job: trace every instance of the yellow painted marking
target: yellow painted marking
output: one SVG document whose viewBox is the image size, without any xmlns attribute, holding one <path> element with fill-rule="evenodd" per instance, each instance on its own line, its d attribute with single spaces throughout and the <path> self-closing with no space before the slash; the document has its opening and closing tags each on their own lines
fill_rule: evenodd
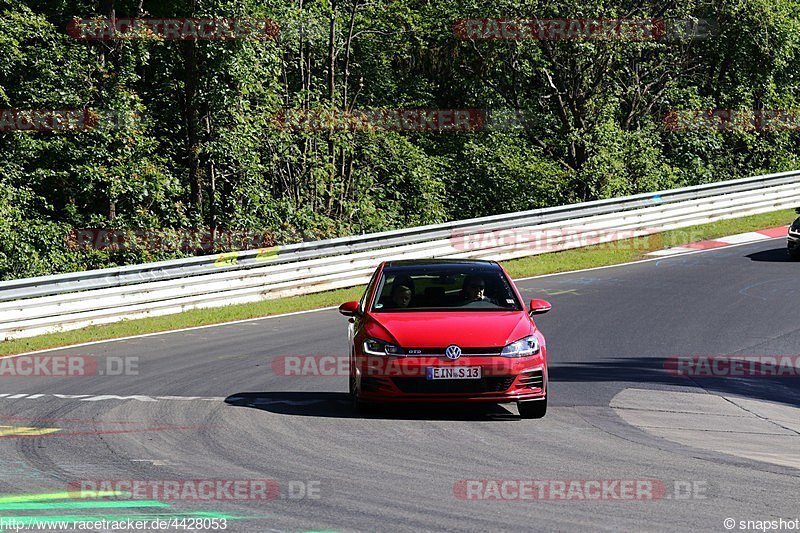
<svg viewBox="0 0 800 533">
<path fill-rule="evenodd" d="M 230 252 L 218 254 L 217 258 L 214 264 L 219 267 L 224 266 L 237 265 L 238 252 Z"/>
<path fill-rule="evenodd" d="M 277 245 L 276 247 L 263 248 L 259 249 L 257 255 L 255 259 L 258 260 L 265 260 L 269 258 L 277 256 L 279 254 Z"/>
<path fill-rule="evenodd" d="M 562 290 L 554 289 L 538 289 L 542 292 L 549 296 L 567 294 L 580 295 L 581 293 L 575 289 Z"/>
<path fill-rule="evenodd" d="M 44 435 L 60 431 L 60 428 L 47 428 L 25 427 L 4 426 L 0 426 L 0 436 L 21 435 L 27 436 Z"/>
</svg>

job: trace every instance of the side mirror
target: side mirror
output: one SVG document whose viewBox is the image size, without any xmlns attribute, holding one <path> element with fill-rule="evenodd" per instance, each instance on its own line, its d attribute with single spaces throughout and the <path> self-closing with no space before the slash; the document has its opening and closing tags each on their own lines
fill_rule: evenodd
<svg viewBox="0 0 800 533">
<path fill-rule="evenodd" d="M 352 301 L 350 302 L 346 302 L 339 306 L 339 311 L 342 315 L 350 317 L 356 316 L 358 313 L 359 301 Z"/>
<path fill-rule="evenodd" d="M 549 302 L 539 299 L 532 299 L 530 302 L 530 314 L 533 315 L 542 314 L 546 313 L 551 310 L 552 306 Z"/>
</svg>

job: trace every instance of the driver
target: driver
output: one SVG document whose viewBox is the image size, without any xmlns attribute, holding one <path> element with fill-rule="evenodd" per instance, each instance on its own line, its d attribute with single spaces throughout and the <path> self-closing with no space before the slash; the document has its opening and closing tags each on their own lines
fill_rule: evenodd
<svg viewBox="0 0 800 533">
<path fill-rule="evenodd" d="M 490 299 L 485 296 L 485 283 L 483 279 L 477 276 L 470 275 L 466 277 L 461 292 L 461 296 L 462 302 L 467 303 L 477 301 L 487 301 Z"/>
</svg>

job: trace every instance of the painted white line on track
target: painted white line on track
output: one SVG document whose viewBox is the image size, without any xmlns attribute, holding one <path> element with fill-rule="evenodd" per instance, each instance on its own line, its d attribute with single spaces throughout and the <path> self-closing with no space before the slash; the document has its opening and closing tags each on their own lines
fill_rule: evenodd
<svg viewBox="0 0 800 533">
<path fill-rule="evenodd" d="M 230 402 L 239 402 L 248 405 L 266 405 L 283 404 L 293 406 L 306 406 L 327 403 L 332 403 L 328 400 L 320 399 L 296 400 L 280 399 L 258 398 L 250 399 L 242 397 L 231 397 L 227 400 Z M 351 404 L 351 402 L 347 400 L 335 400 L 334 403 L 347 404 Z"/>
<path fill-rule="evenodd" d="M 756 232 L 749 232 L 730 236 L 718 238 L 713 240 L 730 244 L 734 244 L 754 242 L 764 240 L 771 238 L 766 235 Z"/>
<path fill-rule="evenodd" d="M 728 250 L 732 248 L 753 244 L 749 242 L 722 247 L 703 249 L 691 249 L 691 251 L 683 252 L 666 257 L 653 257 L 625 263 L 621 263 L 568 271 L 546 274 L 514 279 L 515 282 L 558 276 L 562 275 L 586 272 L 626 266 L 634 265 L 656 261 L 661 261 L 675 257 L 685 256 L 715 251 Z M 771 240 L 785 239 L 786 237 L 783 236 L 766 239 Z"/>
<path fill-rule="evenodd" d="M 116 395 L 81 395 L 36 393 L 36 394 L 19 393 L 7 394 L 0 394 L 0 400 L 37 400 L 43 398 L 49 399 L 74 400 L 84 402 L 113 401 L 124 401 L 135 400 L 141 402 L 176 401 L 207 401 L 220 402 L 225 400 L 225 397 L 206 397 L 184 396 L 159 396 L 137 395 L 120 396 Z"/>
<path fill-rule="evenodd" d="M 118 342 L 135 339 L 164 335 L 181 333 L 191 331 L 239 324 L 305 314 L 313 313 L 338 309 L 338 305 L 327 307 L 259 317 L 184 328 L 117 338 L 93 341 L 65 346 L 34 351 L 11 355 L 3 356 L 8 358 L 76 348 L 93 345 Z M 516 282 L 592 271 L 627 266 L 661 260 L 665 257 L 652 257 L 629 262 L 588 268 L 519 278 L 513 279 Z M 724 247 L 694 250 L 673 254 L 668 258 L 684 255 L 689 255 L 721 250 L 727 250 L 731 248 L 751 244 L 753 242 L 745 242 Z M 766 239 L 771 240 L 786 239 L 785 235 Z"/>
<path fill-rule="evenodd" d="M 647 256 L 657 256 L 659 257 L 672 255 L 689 252 L 696 250 L 697 249 L 679 247 L 675 247 L 648 253 Z"/>
<path fill-rule="evenodd" d="M 106 343 L 118 342 L 135 339 L 199 330 L 216 327 L 233 325 L 278 318 L 336 309 L 338 309 L 338 306 L 327 307 L 258 317 L 217 323 L 163 331 L 102 340 L 92 341 L 65 346 L 46 349 L 5 356 L 0 356 L 0 358 L 9 358 L 55 351 Z"/>
<path fill-rule="evenodd" d="M 772 238 L 776 238 L 761 232 L 748 232 L 728 236 L 704 240 L 685 246 L 674 247 L 647 253 L 648 256 L 666 256 L 673 255 L 699 249 L 705 249 L 720 248 L 738 244 L 747 244 L 755 242 L 768 240 Z"/>
</svg>

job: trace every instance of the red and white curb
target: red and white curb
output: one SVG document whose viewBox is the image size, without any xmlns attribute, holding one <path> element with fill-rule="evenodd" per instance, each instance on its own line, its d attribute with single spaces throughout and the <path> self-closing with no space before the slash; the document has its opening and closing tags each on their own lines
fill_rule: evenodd
<svg viewBox="0 0 800 533">
<path fill-rule="evenodd" d="M 786 236 L 788 231 L 788 225 L 758 231 L 743 233 L 711 240 L 705 240 L 680 246 L 652 252 L 646 254 L 652 256 L 666 256 L 708 249 L 718 248 L 733 245 L 761 241 Z"/>
</svg>

